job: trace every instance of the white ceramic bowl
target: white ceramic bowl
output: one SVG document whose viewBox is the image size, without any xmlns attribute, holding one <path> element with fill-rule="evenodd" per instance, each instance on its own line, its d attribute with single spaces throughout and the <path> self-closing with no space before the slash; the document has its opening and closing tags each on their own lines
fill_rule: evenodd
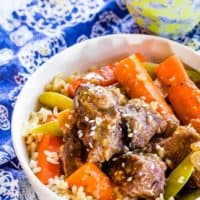
<svg viewBox="0 0 200 200">
<path fill-rule="evenodd" d="M 171 55 L 174 54 L 178 55 L 184 63 L 200 71 L 200 55 L 191 49 L 169 40 L 154 36 L 131 34 L 120 34 L 118 35 L 113 35 L 92 39 L 78 44 L 66 49 L 53 57 L 36 71 L 28 80 L 17 99 L 14 110 L 12 120 L 12 137 L 15 150 L 18 158 L 24 171 L 29 179 L 33 187 L 41 200 L 45 199 L 52 200 L 59 200 L 58 196 L 52 192 L 38 180 L 29 167 L 28 162 L 28 157 L 22 136 L 25 134 L 24 126 L 24 122 L 27 121 L 30 113 L 34 109 L 37 104 L 38 97 L 43 91 L 46 84 L 56 75 L 61 73 L 67 76 L 76 71 L 85 71 L 89 67 L 93 65 L 111 63 L 114 61 L 129 55 L 135 52 L 140 52 L 150 61 L 155 62 L 159 62 Z"/>
</svg>

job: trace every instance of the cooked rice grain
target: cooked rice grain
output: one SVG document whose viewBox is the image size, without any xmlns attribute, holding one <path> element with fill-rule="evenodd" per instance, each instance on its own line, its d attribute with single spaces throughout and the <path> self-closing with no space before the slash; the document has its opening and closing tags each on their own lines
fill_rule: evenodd
<svg viewBox="0 0 200 200">
<path fill-rule="evenodd" d="M 37 148 L 38 144 L 42 137 L 42 134 L 34 134 L 28 133 L 30 134 L 27 134 L 24 138 L 26 146 L 30 159 L 32 159 L 33 154 L 36 152 L 37 152 Z"/>
<path fill-rule="evenodd" d="M 52 152 L 45 150 L 44 153 L 46 156 L 47 161 L 52 164 L 59 164 L 59 156 L 57 152 Z"/>
<path fill-rule="evenodd" d="M 69 189 L 68 186 L 67 182 L 64 179 L 66 178 L 63 175 L 62 176 L 53 178 L 54 179 L 49 179 L 48 188 L 54 192 L 58 194 L 58 196 L 60 196 L 62 200 L 92 200 L 94 199 L 90 196 L 87 196 L 84 191 L 83 187 L 80 187 L 78 188 L 75 186 L 72 187 L 72 190 Z"/>
<path fill-rule="evenodd" d="M 30 130 L 36 127 L 40 124 L 45 122 L 46 121 L 48 116 L 53 114 L 54 113 L 50 110 L 43 107 L 42 106 L 38 112 L 31 112 L 28 125 L 27 130 Z"/>
</svg>

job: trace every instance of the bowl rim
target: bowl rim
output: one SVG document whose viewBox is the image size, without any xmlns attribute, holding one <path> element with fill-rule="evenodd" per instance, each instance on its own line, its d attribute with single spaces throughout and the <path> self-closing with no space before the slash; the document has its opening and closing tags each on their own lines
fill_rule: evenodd
<svg viewBox="0 0 200 200">
<path fill-rule="evenodd" d="M 38 184 L 38 188 L 42 188 L 40 189 L 49 193 L 49 194 L 55 198 L 59 198 L 59 196 L 55 193 L 50 190 L 46 185 L 42 184 L 39 180 L 34 174 L 30 168 L 28 162 L 25 161 L 21 155 L 21 154 L 20 150 L 18 146 L 18 141 L 14 138 L 16 138 L 16 134 L 20 134 L 19 133 L 15 131 L 16 127 L 15 123 L 16 119 L 19 115 L 17 112 L 17 108 L 18 108 L 21 97 L 24 92 L 29 85 L 33 78 L 38 76 L 44 69 L 44 68 L 48 68 L 49 64 L 54 60 L 57 60 L 58 57 L 61 57 L 65 55 L 67 51 L 68 51 L 83 45 L 87 43 L 88 44 L 92 43 L 95 40 L 100 40 L 108 38 L 113 38 L 117 40 L 123 37 L 127 37 L 142 39 L 151 39 L 156 40 L 162 42 L 166 42 L 176 46 L 180 48 L 182 48 L 187 51 L 189 51 L 196 55 L 200 57 L 200 53 L 191 48 L 179 43 L 159 36 L 140 34 L 114 34 L 112 35 L 108 35 L 90 39 L 73 45 L 67 48 L 53 56 L 46 62 L 39 67 L 34 73 L 30 75 L 27 81 L 24 85 L 21 91 L 16 100 L 11 119 L 11 137 L 15 153 L 27 177 L 31 180 Z M 20 135 L 23 136 L 23 134 Z"/>
</svg>

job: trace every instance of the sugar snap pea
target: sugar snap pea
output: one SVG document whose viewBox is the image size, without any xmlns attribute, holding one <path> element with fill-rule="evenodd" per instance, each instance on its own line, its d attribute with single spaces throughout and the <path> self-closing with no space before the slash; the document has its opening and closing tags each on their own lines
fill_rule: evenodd
<svg viewBox="0 0 200 200">
<path fill-rule="evenodd" d="M 32 129 L 31 131 L 30 129 L 30 133 L 37 134 L 37 133 L 48 134 L 56 136 L 62 136 L 63 133 L 62 132 L 59 125 L 58 121 L 54 120 L 56 121 L 51 121 L 37 126 L 37 127 Z"/>
<path fill-rule="evenodd" d="M 175 197 L 178 193 L 183 187 L 187 182 L 191 176 L 194 170 L 194 167 L 190 160 L 190 153 L 177 167 L 173 170 L 167 179 L 166 183 L 165 192 L 164 197 L 165 195 L 165 200 L 167 200 L 171 197 Z"/>
<path fill-rule="evenodd" d="M 39 97 L 39 102 L 44 105 L 51 108 L 57 107 L 59 110 L 63 110 L 68 108 L 72 108 L 73 106 L 73 100 L 70 98 L 62 94 L 61 94 L 54 92 L 46 92 L 42 93 Z"/>
</svg>

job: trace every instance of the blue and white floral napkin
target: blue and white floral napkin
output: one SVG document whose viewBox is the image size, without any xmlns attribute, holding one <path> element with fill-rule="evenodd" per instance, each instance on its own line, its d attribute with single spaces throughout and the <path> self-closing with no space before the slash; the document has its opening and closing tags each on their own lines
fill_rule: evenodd
<svg viewBox="0 0 200 200">
<path fill-rule="evenodd" d="M 33 0 L 25 1 L 17 7 L 14 0 L 8 0 L 12 3 L 6 6 L 5 1 L 1 1 L 0 7 L 4 9 L 0 14 L 0 200 L 33 200 L 37 198 L 20 167 L 12 146 L 10 129 L 12 112 L 18 94 L 29 76 L 46 61 L 52 56 L 66 48 L 74 44 L 91 38 L 109 34 L 124 33 L 140 33 L 142 32 L 135 23 L 133 18 L 129 15 L 123 0 Z M 176 40 L 190 46 L 199 51 L 200 51 L 200 24 L 186 36 Z"/>
</svg>

